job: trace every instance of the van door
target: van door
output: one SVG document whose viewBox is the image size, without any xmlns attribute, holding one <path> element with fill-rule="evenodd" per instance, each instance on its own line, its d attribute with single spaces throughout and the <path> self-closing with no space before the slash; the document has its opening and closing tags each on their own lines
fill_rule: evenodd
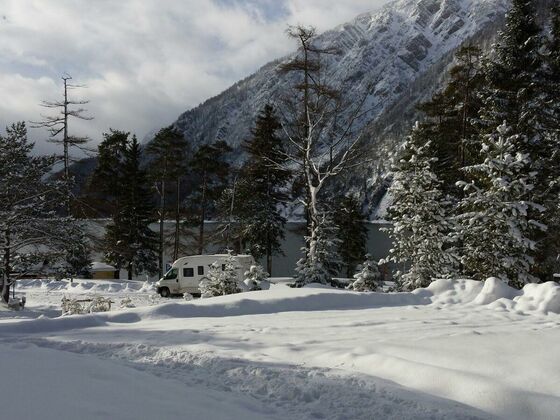
<svg viewBox="0 0 560 420">
<path fill-rule="evenodd" d="M 181 284 L 183 292 L 191 292 L 193 287 L 199 287 L 195 277 L 195 272 L 193 266 L 183 266 L 181 274 L 182 280 Z"/>
</svg>

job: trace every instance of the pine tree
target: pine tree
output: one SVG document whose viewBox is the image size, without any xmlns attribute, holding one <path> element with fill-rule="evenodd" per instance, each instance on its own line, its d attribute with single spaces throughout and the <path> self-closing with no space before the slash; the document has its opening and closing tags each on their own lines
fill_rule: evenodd
<svg viewBox="0 0 560 420">
<path fill-rule="evenodd" d="M 226 158 L 231 149 L 224 141 L 219 141 L 215 143 L 201 146 L 194 154 L 189 164 L 190 169 L 195 176 L 193 183 L 193 191 L 187 200 L 190 204 L 189 211 L 191 215 L 191 224 L 198 227 L 197 249 L 199 254 L 203 254 L 205 249 L 206 244 L 205 229 L 204 222 L 214 213 L 217 201 L 226 187 L 228 176 L 230 172 L 230 166 Z"/>
<path fill-rule="evenodd" d="M 526 283 L 538 281 L 531 273 L 537 243 L 532 239 L 535 231 L 546 228 L 530 217 L 532 213 L 543 211 L 542 207 L 525 200 L 534 187 L 535 174 L 531 170 L 531 161 L 529 155 L 518 151 L 516 146 L 522 142 L 518 134 L 512 134 L 513 130 L 504 122 L 493 135 L 486 136 L 483 142 L 482 154 L 486 156 L 484 163 L 464 168 L 467 172 L 477 180 L 469 183 L 461 182 L 457 183 L 468 193 L 460 205 L 461 214 L 458 219 L 461 227 L 460 235 L 463 246 L 461 260 L 465 273 L 473 278 L 481 280 L 494 276 L 515 287 L 521 287 Z"/>
<path fill-rule="evenodd" d="M 185 176 L 187 169 L 189 149 L 189 145 L 182 134 L 172 126 L 161 129 L 147 147 L 146 151 L 148 156 L 151 160 L 150 169 L 150 176 L 155 182 L 160 201 L 159 210 L 159 258 L 158 263 L 160 276 L 163 276 L 164 264 L 163 258 L 164 252 L 164 224 L 166 209 L 166 195 L 167 183 L 175 183 L 174 195 L 175 205 L 174 213 L 175 219 L 175 225 L 173 247 L 173 262 L 178 258 L 180 241 L 181 193 L 181 180 Z"/>
<path fill-rule="evenodd" d="M 454 228 L 450 215 L 449 203 L 441 191 L 441 182 L 431 169 L 435 159 L 429 156 L 430 142 L 422 136 L 423 133 L 416 124 L 411 135 L 405 143 L 402 151 L 393 164 L 393 182 L 388 192 L 394 201 L 388 211 L 388 217 L 392 225 L 386 229 L 394 243 L 388 260 L 402 266 L 402 270 L 396 274 L 401 289 L 412 289 L 428 286 L 434 279 L 452 276 L 456 273 L 457 258 L 452 235 Z"/>
<path fill-rule="evenodd" d="M 365 224 L 366 217 L 362 211 L 362 202 L 355 196 L 348 195 L 340 197 L 337 201 L 333 217 L 333 221 L 337 228 L 339 242 L 338 245 L 338 254 L 346 271 L 346 277 L 350 279 L 355 271 L 356 265 L 362 261 L 366 252 L 367 228 Z"/>
<path fill-rule="evenodd" d="M 281 212 L 281 207 L 287 200 L 287 196 L 284 191 L 286 184 L 290 177 L 290 171 L 285 168 L 286 159 L 282 139 L 276 134 L 281 126 L 271 105 L 266 105 L 257 118 L 256 125 L 252 132 L 252 138 L 243 145 L 248 154 L 248 158 L 243 170 L 245 191 L 241 191 L 244 201 L 244 210 L 240 218 L 244 220 L 244 235 L 250 245 L 251 254 L 256 258 L 266 256 L 266 265 L 268 273 L 272 275 L 272 256 L 281 252 L 281 242 L 284 237 L 284 228 L 286 221 Z"/>
<path fill-rule="evenodd" d="M 230 252 L 223 264 L 216 262 L 211 264 L 206 278 L 201 281 L 199 287 L 203 298 L 219 296 L 238 293 L 241 291 L 237 282 L 238 278 L 237 272 L 239 268 L 235 260 Z"/>
<path fill-rule="evenodd" d="M 63 171 L 62 178 L 66 186 L 66 193 L 64 198 L 66 215 L 70 215 L 73 197 L 72 190 L 74 181 L 70 174 L 70 167 L 71 163 L 70 150 L 74 146 L 82 151 L 86 150 L 84 146 L 90 139 L 87 137 L 81 137 L 69 134 L 69 121 L 72 119 L 85 120 L 91 120 L 94 118 L 83 115 L 85 111 L 81 106 L 90 102 L 86 100 L 73 100 L 69 98 L 69 91 L 84 87 L 71 83 L 72 77 L 66 73 L 62 78 L 64 87 L 62 100 L 52 102 L 50 101 L 43 101 L 41 105 L 46 108 L 56 110 L 57 114 L 44 116 L 42 121 L 33 122 L 33 128 L 47 128 L 51 135 L 50 142 L 62 145 L 63 151 L 62 155 Z"/>
<path fill-rule="evenodd" d="M 149 226 L 153 221 L 154 209 L 145 171 L 140 168 L 141 150 L 134 135 L 125 152 L 121 178 L 122 188 L 119 198 L 120 205 L 112 224 L 108 226 L 105 239 L 106 247 L 106 260 L 120 268 L 125 268 L 128 272 L 128 277 L 132 280 L 132 275 L 144 272 L 151 273 L 157 272 L 157 258 L 155 250 L 156 236 Z"/>
<path fill-rule="evenodd" d="M 523 152 L 528 153 L 533 161 L 538 155 L 538 148 L 540 141 L 540 119 L 541 111 L 537 105 L 538 85 L 535 81 L 543 62 L 539 51 L 543 43 L 541 35 L 541 29 L 536 22 L 535 0 L 512 0 L 512 5 L 506 17 L 505 27 L 499 34 L 493 53 L 484 68 L 487 87 L 483 93 L 483 99 L 484 105 L 481 111 L 481 115 L 486 134 L 492 134 L 496 128 L 505 121 L 512 131 L 523 136 Z"/>
<path fill-rule="evenodd" d="M 544 63 L 539 82 L 540 93 L 539 102 L 539 109 L 543 124 L 543 141 L 540 146 L 541 164 L 539 170 L 539 174 L 542 190 L 540 202 L 546 207 L 546 213 L 542 215 L 548 226 L 547 231 L 539 235 L 540 252 L 536 257 L 535 274 L 545 281 L 551 280 L 554 273 L 560 272 L 560 209 L 559 205 L 560 191 L 560 40 L 560 5 L 552 8 L 550 27 L 550 34 L 545 43 Z"/>
<path fill-rule="evenodd" d="M 424 132 L 424 136 L 430 139 L 431 149 L 428 154 L 438 159 L 432 165 L 434 172 L 442 182 L 442 190 L 446 195 L 456 196 L 458 192 L 455 183 L 462 175 L 460 169 L 467 164 L 479 163 L 478 153 L 480 148 L 478 120 L 478 114 L 482 105 L 480 94 L 485 81 L 482 69 L 482 53 L 480 49 L 469 44 L 460 48 L 455 55 L 455 63 L 449 73 L 449 81 L 445 89 L 435 94 L 430 101 L 421 104 L 417 107 L 428 118 L 420 124 L 420 129 Z"/>
<path fill-rule="evenodd" d="M 65 202 L 66 182 L 51 180 L 47 177 L 56 161 L 56 156 L 32 156 L 33 143 L 28 142 L 25 124 L 21 122 L 6 128 L 6 136 L 0 136 L 0 249 L 0 274 L 1 300 L 8 303 L 10 290 L 19 275 L 24 275 L 31 269 L 46 263 L 52 268 L 64 263 L 67 249 L 77 245 L 79 240 L 74 233 L 75 224 L 73 218 L 59 216 Z"/>
<path fill-rule="evenodd" d="M 90 194 L 95 196 L 97 200 L 103 200 L 103 207 L 108 207 L 110 210 L 110 215 L 113 216 L 119 211 L 120 205 L 119 199 L 123 190 L 123 179 L 122 168 L 124 164 L 126 149 L 128 144 L 130 133 L 122 131 L 110 129 L 108 133 L 103 133 L 103 139 L 98 148 L 98 154 L 97 165 L 89 181 L 88 189 Z"/>
<path fill-rule="evenodd" d="M 244 273 L 245 278 L 244 282 L 247 287 L 250 291 L 262 290 L 262 284 L 268 280 L 269 274 L 259 265 L 252 265 L 249 270 Z"/>
<path fill-rule="evenodd" d="M 338 231 L 337 227 L 328 213 L 323 212 L 320 216 L 318 224 L 314 226 L 317 231 L 311 236 L 306 236 L 306 247 L 303 247 L 304 257 L 299 260 L 296 267 L 296 276 L 295 287 L 302 287 L 307 284 L 314 283 L 327 284 L 331 284 L 333 280 L 333 276 L 339 271 L 341 264 L 340 258 L 338 254 L 338 249 L 340 241 L 338 238 Z M 316 257 L 312 259 L 309 258 L 311 246 L 314 248 L 313 253 Z"/>
<path fill-rule="evenodd" d="M 376 291 L 382 287 L 383 283 L 382 277 L 378 267 L 378 263 L 372 259 L 371 255 L 367 254 L 359 272 L 354 275 L 355 280 L 348 288 L 348 289 L 360 292 L 372 292 Z"/>
</svg>

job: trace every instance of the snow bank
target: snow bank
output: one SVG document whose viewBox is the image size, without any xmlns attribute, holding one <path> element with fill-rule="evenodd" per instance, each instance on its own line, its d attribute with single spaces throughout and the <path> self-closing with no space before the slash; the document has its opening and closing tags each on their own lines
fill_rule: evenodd
<svg viewBox="0 0 560 420">
<path fill-rule="evenodd" d="M 155 292 L 155 288 L 154 284 L 149 282 L 131 281 L 90 280 L 76 279 L 71 282 L 68 280 L 59 280 L 38 279 L 34 280 L 21 280 L 17 282 L 17 291 L 30 291 L 40 289 L 44 291 L 53 291 L 68 293 L 121 293 L 132 292 L 146 293 Z"/>
<path fill-rule="evenodd" d="M 484 282 L 469 280 L 437 280 L 425 289 L 418 289 L 409 293 L 363 293 L 351 292 L 319 285 L 312 285 L 299 289 L 290 288 L 285 285 L 272 285 L 270 290 L 245 293 L 191 301 L 173 301 L 160 305 L 116 311 L 100 314 L 50 319 L 23 320 L 0 326 L 0 333 L 27 333 L 97 327 L 114 323 L 133 323 L 146 320 L 193 318 L 218 318 L 291 312 L 338 311 L 357 310 L 406 306 L 424 306 L 431 305 L 439 308 L 452 306 L 485 307 L 498 311 L 509 311 L 521 314 L 529 313 L 545 315 L 549 313 L 560 313 L 560 285 L 554 282 L 527 285 L 523 290 L 515 290 L 492 277 Z M 90 292 L 103 288 L 104 292 L 112 290 L 121 292 L 127 288 L 132 291 L 143 291 L 152 286 L 140 283 L 133 285 L 125 283 L 100 284 L 96 287 L 87 283 L 67 284 L 68 290 L 81 290 L 85 288 Z M 59 287 L 61 282 L 45 282 L 44 287 Z"/>
<path fill-rule="evenodd" d="M 418 290 L 413 293 L 429 298 L 434 305 L 443 306 L 462 304 L 474 306 L 486 306 L 491 309 L 521 313 L 533 313 L 545 315 L 549 313 L 560 313 L 560 284 L 553 282 L 538 284 L 528 284 L 521 290 L 512 288 L 496 278 L 490 278 L 483 282 L 471 280 L 438 280 L 434 282 L 427 288 Z"/>
</svg>

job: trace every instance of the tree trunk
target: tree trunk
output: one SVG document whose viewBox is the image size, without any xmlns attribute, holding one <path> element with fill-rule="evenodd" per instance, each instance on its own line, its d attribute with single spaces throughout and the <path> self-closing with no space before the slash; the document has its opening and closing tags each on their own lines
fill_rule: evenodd
<svg viewBox="0 0 560 420">
<path fill-rule="evenodd" d="M 175 235 L 174 242 L 173 261 L 177 261 L 178 257 L 180 241 L 179 235 L 180 233 L 179 225 L 180 227 L 180 178 L 177 178 L 176 183 L 176 199 L 175 222 Z"/>
<path fill-rule="evenodd" d="M 198 248 L 198 255 L 202 255 L 204 251 L 204 223 L 205 219 L 206 201 L 206 191 L 207 187 L 206 172 L 204 172 L 203 177 L 202 195 L 201 200 L 201 209 L 199 229 Z"/>
<path fill-rule="evenodd" d="M 68 90 L 67 79 L 63 77 L 64 83 L 64 108 L 63 112 L 64 116 L 63 137 L 63 146 L 64 174 L 64 179 L 66 190 L 65 205 L 66 215 L 69 216 L 71 209 L 70 197 L 71 195 L 70 186 L 69 163 L 69 149 L 68 126 Z"/>
<path fill-rule="evenodd" d="M 159 253 L 158 257 L 159 257 L 158 261 L 159 267 L 159 278 L 163 277 L 164 273 L 164 230 L 165 208 L 165 181 L 163 180 L 161 181 L 160 202 L 160 209 L 159 238 Z"/>
<path fill-rule="evenodd" d="M 1 293 L 1 297 L 4 302 L 8 304 L 10 291 L 11 281 L 11 238 L 10 231 L 6 230 L 4 233 L 4 258 L 3 277 L 3 281 Z"/>
</svg>

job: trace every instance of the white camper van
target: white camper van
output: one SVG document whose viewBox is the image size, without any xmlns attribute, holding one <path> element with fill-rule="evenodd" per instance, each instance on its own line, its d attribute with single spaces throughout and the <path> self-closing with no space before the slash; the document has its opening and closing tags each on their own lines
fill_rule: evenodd
<svg viewBox="0 0 560 420">
<path fill-rule="evenodd" d="M 200 255 L 183 257 L 175 261 L 169 271 L 156 283 L 157 291 L 162 297 L 187 293 L 195 295 L 200 295 L 199 284 L 207 275 L 211 264 L 217 262 L 222 265 L 222 269 L 224 269 L 227 254 L 216 254 L 214 255 Z M 255 265 L 255 259 L 250 255 L 238 255 L 233 257 L 238 265 L 238 281 L 243 281 L 244 273 L 249 270 L 252 265 Z"/>
</svg>

